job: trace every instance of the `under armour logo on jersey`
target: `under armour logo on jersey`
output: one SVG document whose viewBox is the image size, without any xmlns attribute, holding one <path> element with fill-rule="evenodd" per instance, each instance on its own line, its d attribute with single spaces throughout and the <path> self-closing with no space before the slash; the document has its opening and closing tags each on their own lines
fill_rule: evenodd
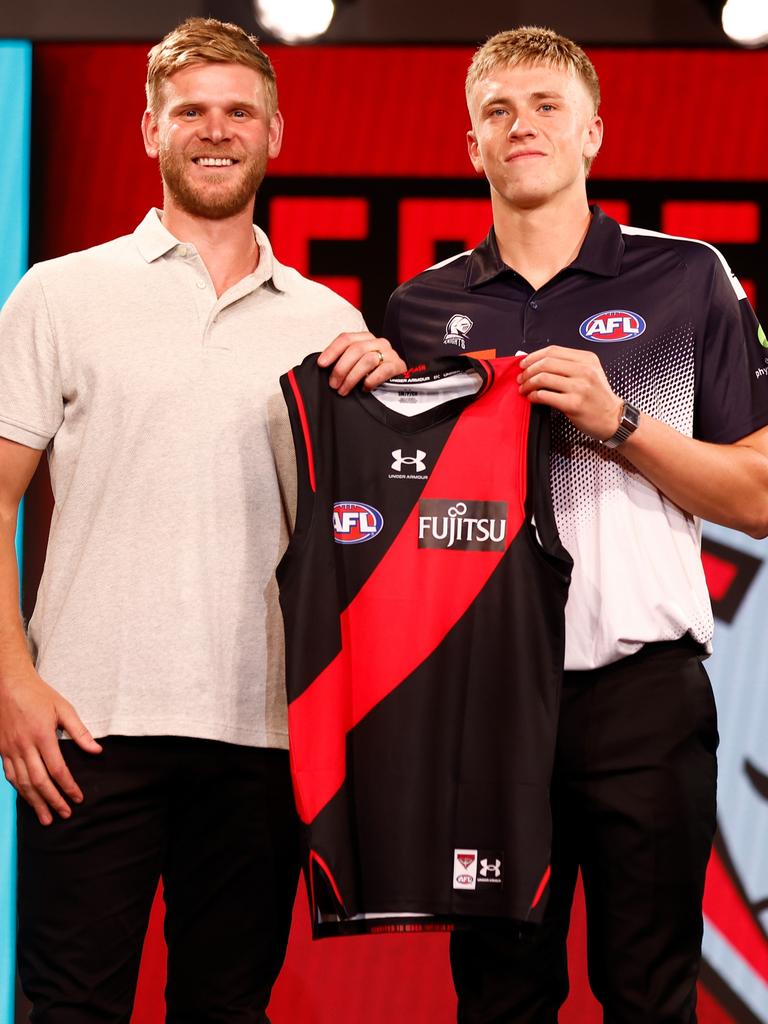
<svg viewBox="0 0 768 1024">
<path fill-rule="evenodd" d="M 417 449 L 415 456 L 404 456 L 401 448 L 391 453 L 394 460 L 391 467 L 395 472 L 403 472 L 403 466 L 412 466 L 414 471 L 418 473 L 423 473 L 427 467 L 424 461 L 427 452 Z"/>
<path fill-rule="evenodd" d="M 455 345 L 463 350 L 466 348 L 467 335 L 473 325 L 473 321 L 468 316 L 461 314 L 455 314 L 448 321 L 444 338 L 444 344 Z"/>
<path fill-rule="evenodd" d="M 486 858 L 482 858 L 480 862 L 480 874 L 484 877 L 486 877 L 490 874 L 497 878 L 499 878 L 501 874 L 501 860 L 497 858 L 492 863 Z"/>
</svg>

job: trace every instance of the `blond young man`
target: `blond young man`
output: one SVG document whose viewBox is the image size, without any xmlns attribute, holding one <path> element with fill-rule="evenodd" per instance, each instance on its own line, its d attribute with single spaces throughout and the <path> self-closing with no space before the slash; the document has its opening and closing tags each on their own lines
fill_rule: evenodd
<svg viewBox="0 0 768 1024">
<path fill-rule="evenodd" d="M 0 317 L 0 750 L 6 777 L 19 791 L 19 970 L 36 1024 L 80 1024 L 129 1020 L 145 928 L 159 877 L 164 884 L 168 949 L 167 1021 L 265 1021 L 270 991 L 284 957 L 297 876 L 296 824 L 288 768 L 281 630 L 273 574 L 287 536 L 275 466 L 285 436 L 270 431 L 271 408 L 281 407 L 279 373 L 347 329 L 322 358 L 335 364 L 332 383 L 345 393 L 365 376 L 369 387 L 402 365 L 386 342 L 361 334 L 362 317 L 342 299 L 275 260 L 267 237 L 253 225 L 253 201 L 269 161 L 279 153 L 283 129 L 272 65 L 255 40 L 235 25 L 193 17 L 150 51 L 142 133 L 147 154 L 160 163 L 164 210 L 152 210 L 132 235 L 31 268 Z M 13 534 L 18 503 L 46 447 L 56 501 L 45 568 L 27 642 L 19 615 Z"/>
<path fill-rule="evenodd" d="M 410 365 L 447 352 L 494 348 L 498 356 L 526 352 L 519 381 L 521 393 L 553 410 L 552 486 L 559 533 L 575 564 L 566 617 L 566 669 L 552 791 L 554 832 L 549 900 L 544 926 L 533 936 L 500 926 L 453 934 L 451 956 L 461 1022 L 554 1022 L 568 991 L 566 936 L 577 870 L 582 872 L 587 903 L 590 982 L 609 1024 L 690 1024 L 694 1021 L 702 926 L 701 904 L 705 870 L 714 831 L 717 729 L 713 699 L 701 661 L 709 648 L 713 624 L 700 560 L 697 516 L 762 537 L 768 532 L 768 385 L 761 383 L 766 342 L 741 287 L 716 251 L 702 243 L 621 227 L 587 202 L 586 175 L 603 139 L 598 78 L 589 58 L 573 42 L 543 28 L 522 28 L 493 36 L 474 56 L 465 82 L 471 125 L 467 136 L 470 160 L 490 183 L 494 226 L 483 244 L 425 272 L 399 288 L 390 301 L 384 332 Z"/>
</svg>

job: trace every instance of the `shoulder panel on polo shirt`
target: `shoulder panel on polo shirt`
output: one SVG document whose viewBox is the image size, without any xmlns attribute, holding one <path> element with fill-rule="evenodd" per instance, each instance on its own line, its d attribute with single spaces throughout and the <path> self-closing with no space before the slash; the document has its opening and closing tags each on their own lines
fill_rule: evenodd
<svg viewBox="0 0 768 1024">
<path fill-rule="evenodd" d="M 703 240 L 682 236 L 676 236 L 656 231 L 620 224 L 622 234 L 643 236 L 667 240 L 687 242 L 700 245 L 712 251 L 720 262 L 739 300 L 748 298 L 745 291 L 739 280 L 733 272 L 724 256 L 715 246 Z"/>
<path fill-rule="evenodd" d="M 448 265 L 462 257 L 468 257 L 474 250 L 470 249 L 456 254 L 425 269 L 422 273 L 426 273 L 430 271 L 436 270 Z"/>
</svg>

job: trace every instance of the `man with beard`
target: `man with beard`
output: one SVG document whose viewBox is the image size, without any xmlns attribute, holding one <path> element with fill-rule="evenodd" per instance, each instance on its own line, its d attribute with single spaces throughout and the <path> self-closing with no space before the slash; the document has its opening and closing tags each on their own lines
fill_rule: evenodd
<svg viewBox="0 0 768 1024">
<path fill-rule="evenodd" d="M 283 128 L 272 66 L 253 38 L 235 26 L 197 17 L 182 24 L 150 51 L 143 133 L 147 154 L 160 162 L 164 210 L 152 210 L 132 235 L 31 268 L 12 296 L 0 320 L 0 748 L 6 777 L 19 791 L 19 972 L 37 1024 L 129 1020 L 144 934 L 158 878 L 164 881 L 168 948 L 168 1021 L 264 1021 L 271 988 L 283 960 L 297 876 L 296 826 L 288 768 L 281 629 L 273 576 L 288 532 L 275 467 L 287 434 L 272 426 L 271 407 L 280 408 L 278 375 L 340 332 L 361 330 L 361 316 L 342 299 L 275 260 L 266 236 L 253 225 L 253 201 L 269 160 L 279 153 Z M 30 658 L 19 612 L 13 536 L 18 503 L 46 447 L 56 502 L 43 577 L 29 631 Z M 386 342 L 353 333 L 340 337 L 322 358 L 326 366 L 339 356 L 332 382 L 344 393 L 363 378 L 372 387 L 402 365 Z"/>
</svg>

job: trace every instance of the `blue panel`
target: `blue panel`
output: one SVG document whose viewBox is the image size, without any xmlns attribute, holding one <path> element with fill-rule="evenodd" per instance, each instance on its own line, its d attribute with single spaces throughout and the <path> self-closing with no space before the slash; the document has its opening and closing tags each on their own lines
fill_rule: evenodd
<svg viewBox="0 0 768 1024">
<path fill-rule="evenodd" d="M 30 136 L 32 48 L 29 42 L 0 41 L 0 123 L 3 127 L 3 144 L 0 148 L 0 241 L 3 257 L 0 261 L 0 304 L 4 301 L 27 266 L 29 191 L 29 146 Z M 15 943 L 15 821 L 14 794 L 10 786 L 0 776 L 0 1024 L 11 1024 L 13 1019 Z M 17 535 L 17 553 L 21 550 L 21 523 Z"/>
<path fill-rule="evenodd" d="M 706 920 L 703 948 L 708 966 L 751 1011 L 755 1021 L 768 1024 L 768 982 L 754 962 L 765 963 L 768 950 L 768 855 L 768 742 L 768 646 L 765 623 L 768 604 L 768 544 L 720 527 L 705 523 L 704 536 L 723 547 L 725 560 L 732 564 L 737 576 L 730 589 L 739 589 L 739 575 L 749 580 L 729 622 L 717 621 L 713 656 L 706 664 L 717 700 L 719 734 L 718 825 L 721 842 L 726 846 L 743 908 L 743 920 L 751 918 L 756 926 L 753 937 L 746 934 L 734 918 L 728 926 Z"/>
</svg>

